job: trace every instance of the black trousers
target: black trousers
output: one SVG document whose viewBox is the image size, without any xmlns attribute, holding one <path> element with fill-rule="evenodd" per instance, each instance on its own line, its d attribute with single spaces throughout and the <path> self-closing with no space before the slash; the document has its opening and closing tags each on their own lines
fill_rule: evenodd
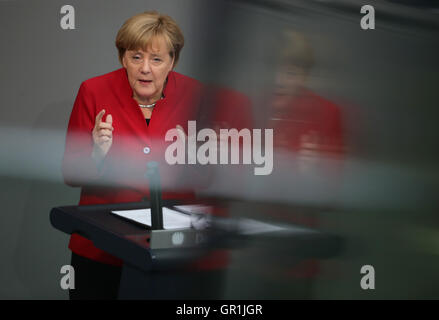
<svg viewBox="0 0 439 320">
<path fill-rule="evenodd" d="M 102 263 L 80 256 L 72 252 L 71 265 L 73 266 L 75 273 L 75 289 L 69 289 L 69 296 L 70 300 L 112 300 L 117 299 L 121 275 L 122 268 L 115 266 Z"/>
<path fill-rule="evenodd" d="M 72 252 L 72 257 L 71 264 L 75 271 L 75 289 L 69 290 L 69 294 L 70 300 L 114 300 L 118 298 L 120 283 L 123 268 L 101 263 L 78 255 Z M 152 273 L 151 276 L 160 281 L 154 283 L 160 283 L 161 288 L 151 288 L 158 299 L 182 298 L 187 299 L 220 299 L 222 295 L 222 291 L 224 278 L 224 270 L 212 270 L 214 271 L 176 272 L 162 272 Z M 131 282 L 142 287 L 149 287 L 148 280 L 143 284 L 140 276 L 138 280 Z M 134 291 L 136 288 L 128 288 Z"/>
</svg>

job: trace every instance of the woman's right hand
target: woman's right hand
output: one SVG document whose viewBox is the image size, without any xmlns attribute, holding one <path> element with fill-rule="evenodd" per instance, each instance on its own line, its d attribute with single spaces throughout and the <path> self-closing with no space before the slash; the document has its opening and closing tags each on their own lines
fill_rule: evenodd
<svg viewBox="0 0 439 320">
<path fill-rule="evenodd" d="M 113 138 L 112 133 L 114 129 L 112 125 L 113 120 L 111 114 L 108 114 L 105 121 L 102 120 L 106 110 L 102 109 L 96 117 L 95 121 L 95 125 L 92 132 L 93 140 L 94 144 L 93 148 L 92 157 L 98 164 L 104 159 L 108 152 L 112 144 L 112 140 Z"/>
</svg>

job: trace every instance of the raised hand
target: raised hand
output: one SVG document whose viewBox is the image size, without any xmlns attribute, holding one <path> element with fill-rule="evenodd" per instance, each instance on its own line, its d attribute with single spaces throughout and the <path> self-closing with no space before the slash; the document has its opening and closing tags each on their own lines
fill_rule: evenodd
<svg viewBox="0 0 439 320">
<path fill-rule="evenodd" d="M 113 137 L 112 133 L 114 129 L 112 125 L 113 122 L 111 114 L 107 114 L 106 121 L 102 121 L 105 111 L 103 108 L 96 117 L 95 121 L 95 125 L 92 132 L 93 139 L 94 145 L 92 154 L 92 158 L 98 163 L 99 163 L 104 159 L 108 152 L 112 144 Z"/>
</svg>

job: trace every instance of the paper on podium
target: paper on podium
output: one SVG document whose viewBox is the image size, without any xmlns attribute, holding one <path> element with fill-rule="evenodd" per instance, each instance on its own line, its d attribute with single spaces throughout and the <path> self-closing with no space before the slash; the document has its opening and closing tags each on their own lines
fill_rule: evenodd
<svg viewBox="0 0 439 320">
<path fill-rule="evenodd" d="M 191 216 L 168 208 L 166 207 L 162 207 L 163 215 L 163 225 L 164 229 L 173 230 L 171 229 L 191 228 Z M 127 219 L 140 223 L 144 225 L 151 226 L 151 209 L 136 209 L 132 210 L 112 211 L 112 213 Z"/>
</svg>

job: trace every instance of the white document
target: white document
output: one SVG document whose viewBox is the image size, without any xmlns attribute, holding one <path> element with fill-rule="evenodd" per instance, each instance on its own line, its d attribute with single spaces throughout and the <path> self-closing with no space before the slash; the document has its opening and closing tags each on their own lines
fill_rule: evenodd
<svg viewBox="0 0 439 320">
<path fill-rule="evenodd" d="M 191 228 L 191 216 L 179 212 L 166 207 L 162 207 L 163 215 L 163 227 L 170 230 L 175 229 L 187 228 Z M 151 226 L 151 209 L 136 209 L 132 210 L 112 211 L 112 213 L 130 220 L 140 223 L 144 225 Z"/>
</svg>

